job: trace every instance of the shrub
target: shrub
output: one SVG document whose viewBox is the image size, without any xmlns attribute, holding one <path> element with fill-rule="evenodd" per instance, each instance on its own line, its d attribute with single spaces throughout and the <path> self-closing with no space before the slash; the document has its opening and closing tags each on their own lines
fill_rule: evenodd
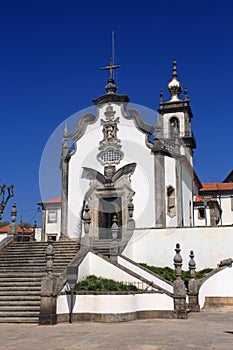
<svg viewBox="0 0 233 350">
<path fill-rule="evenodd" d="M 116 291 L 138 291 L 137 287 L 132 284 L 123 284 L 125 283 L 115 281 L 111 279 L 101 278 L 103 277 L 97 277 L 93 275 L 90 275 L 85 279 L 77 283 L 75 287 L 75 291 L 99 291 L 103 292 Z"/>
<path fill-rule="evenodd" d="M 148 265 L 144 263 L 141 263 L 140 265 L 157 274 L 167 280 L 167 281 L 174 282 L 176 278 L 175 275 L 175 271 L 169 267 L 157 267 Z M 195 279 L 199 279 L 203 278 L 206 274 L 212 271 L 212 269 L 208 268 L 201 270 L 196 273 Z M 188 271 L 182 271 L 182 276 L 181 276 L 184 281 L 187 282 L 190 280 L 190 272 Z"/>
</svg>

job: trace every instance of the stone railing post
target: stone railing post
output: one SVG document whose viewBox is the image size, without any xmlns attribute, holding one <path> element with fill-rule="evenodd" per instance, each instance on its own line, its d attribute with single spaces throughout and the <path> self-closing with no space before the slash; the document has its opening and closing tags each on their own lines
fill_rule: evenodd
<svg viewBox="0 0 233 350">
<path fill-rule="evenodd" d="M 176 314 L 176 318 L 179 319 L 186 319 L 187 317 L 186 302 L 186 290 L 184 282 L 181 277 L 182 269 L 182 264 L 183 260 L 180 254 L 181 248 L 180 250 L 180 245 L 178 242 L 175 249 L 176 253 L 174 257 L 174 263 L 176 279 L 174 282 L 173 286 L 174 300 L 174 309 Z"/>
<path fill-rule="evenodd" d="M 16 202 L 14 202 L 12 206 L 11 215 L 11 223 L 9 227 L 8 235 L 17 235 L 18 232 L 17 231 L 16 219 L 17 215 Z"/>
<path fill-rule="evenodd" d="M 56 305 L 57 297 L 55 291 L 56 283 L 56 279 L 53 273 L 54 250 L 52 242 L 49 241 L 45 254 L 46 256 L 46 274 L 42 280 L 41 285 L 41 299 L 39 319 L 39 325 L 53 325 L 57 323 Z"/>
<path fill-rule="evenodd" d="M 190 276 L 190 280 L 188 284 L 188 298 L 189 302 L 188 303 L 188 307 L 191 311 L 195 312 L 199 312 L 200 310 L 199 300 L 198 295 L 198 284 L 196 280 L 195 281 L 196 267 L 196 263 L 194 259 L 194 253 L 191 249 L 190 254 L 189 266 Z"/>
<path fill-rule="evenodd" d="M 113 261 L 117 262 L 117 257 L 119 253 L 119 246 L 117 240 L 118 230 L 119 228 L 117 222 L 117 218 L 115 214 L 113 217 L 113 219 L 111 228 L 112 238 L 113 239 L 112 242 L 110 244 L 110 257 Z"/>
<path fill-rule="evenodd" d="M 85 236 L 81 238 L 81 247 L 82 251 L 89 251 L 92 247 L 92 238 L 90 235 L 90 228 L 91 220 L 90 209 L 88 205 L 88 203 L 87 202 L 84 208 L 83 217 L 82 216 L 83 224 L 84 228 Z"/>
</svg>

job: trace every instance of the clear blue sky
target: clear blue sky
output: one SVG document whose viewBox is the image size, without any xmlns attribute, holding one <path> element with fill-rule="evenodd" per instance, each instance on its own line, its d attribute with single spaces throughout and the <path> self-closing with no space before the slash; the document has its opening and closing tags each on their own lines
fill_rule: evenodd
<svg viewBox="0 0 233 350">
<path fill-rule="evenodd" d="M 36 203 L 40 202 L 39 179 L 40 158 L 46 143 L 51 134 L 63 120 L 78 111 L 91 105 L 91 99 L 103 95 L 108 73 L 99 70 L 108 63 L 111 55 L 111 31 L 115 32 L 116 63 L 123 65 L 117 74 L 118 93 L 127 93 L 132 102 L 146 106 L 155 110 L 158 108 L 160 87 L 166 91 L 166 85 L 171 76 L 171 63 L 175 54 L 178 66 L 178 74 L 183 86 L 187 86 L 194 116 L 193 127 L 198 146 L 195 152 L 195 168 L 202 182 L 222 181 L 232 169 L 232 131 L 233 127 L 232 98 L 233 70 L 232 66 L 233 48 L 233 1 L 191 1 L 131 1 L 19 0 L 0 1 L 0 65 L 1 169 L 0 173 L 1 183 L 15 184 L 15 198 L 10 201 L 3 220 L 8 218 L 12 202 L 16 201 L 18 205 L 19 219 L 21 214 L 24 221 L 31 221 L 35 217 L 39 221 L 39 214 L 35 215 L 37 207 Z M 155 120 L 146 120 L 153 124 Z"/>
</svg>

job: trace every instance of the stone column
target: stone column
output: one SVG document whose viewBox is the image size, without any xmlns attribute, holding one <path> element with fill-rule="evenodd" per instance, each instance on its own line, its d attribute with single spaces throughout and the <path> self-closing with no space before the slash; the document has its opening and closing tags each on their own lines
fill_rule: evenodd
<svg viewBox="0 0 233 350">
<path fill-rule="evenodd" d="M 118 231 L 118 227 L 116 215 L 114 215 L 113 219 L 112 228 L 111 226 L 112 238 L 113 239 L 112 242 L 110 244 L 110 258 L 115 262 L 117 262 L 117 258 L 119 253 L 119 246 L 117 240 Z"/>
<path fill-rule="evenodd" d="M 65 160 L 63 160 L 62 165 L 62 184 L 61 203 L 61 234 L 60 239 L 63 240 L 67 240 L 68 238 L 67 226 L 68 222 L 68 162 Z"/>
<path fill-rule="evenodd" d="M 69 149 L 68 139 L 69 139 L 67 127 L 67 125 L 65 125 L 63 138 L 62 143 L 62 149 L 61 164 L 62 178 L 61 199 L 61 233 L 60 240 L 67 240 L 69 239 L 68 234 L 68 203 L 68 183 L 69 163 L 69 159 L 68 155 Z"/>
<path fill-rule="evenodd" d="M 45 241 L 45 235 L 46 219 L 46 212 L 44 207 L 42 205 L 42 222 L 41 237 L 41 241 Z"/>
<path fill-rule="evenodd" d="M 182 185 L 183 181 L 182 176 L 183 178 L 182 171 L 182 161 L 180 157 L 177 157 L 176 160 L 176 199 L 177 211 L 176 209 L 177 217 L 177 227 L 182 227 L 184 226 L 183 209 L 183 200 Z"/>
<path fill-rule="evenodd" d="M 164 155 L 161 153 L 155 153 L 154 158 L 155 179 L 154 177 L 155 185 L 155 220 L 156 218 L 155 226 L 159 228 L 163 228 L 166 227 L 166 211 L 165 184 L 165 174 Z"/>
<path fill-rule="evenodd" d="M 49 242 L 46 251 L 46 274 L 41 283 L 41 299 L 39 319 L 39 325 L 53 325 L 57 323 L 56 304 L 57 300 L 57 296 L 55 292 L 56 279 L 53 273 L 53 268 L 54 250 L 53 246 L 51 242 Z"/>
<path fill-rule="evenodd" d="M 188 298 L 189 302 L 188 303 L 188 307 L 191 311 L 195 312 L 199 312 L 200 310 L 199 300 L 198 295 L 198 284 L 196 280 L 195 281 L 196 269 L 196 263 L 194 259 L 194 253 L 191 249 L 190 254 L 189 266 L 190 276 L 190 280 L 188 284 Z"/>
<path fill-rule="evenodd" d="M 187 319 L 186 300 L 186 290 L 184 282 L 181 277 L 182 267 L 182 262 L 183 260 L 180 254 L 181 249 L 179 243 L 177 243 L 175 249 L 176 253 L 174 257 L 174 263 L 176 279 L 174 282 L 173 286 L 174 300 L 174 309 L 176 314 L 176 318 L 179 319 Z"/>
</svg>

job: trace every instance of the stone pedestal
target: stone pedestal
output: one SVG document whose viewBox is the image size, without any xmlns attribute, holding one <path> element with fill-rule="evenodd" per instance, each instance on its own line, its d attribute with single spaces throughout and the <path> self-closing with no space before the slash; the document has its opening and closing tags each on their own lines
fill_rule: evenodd
<svg viewBox="0 0 233 350">
<path fill-rule="evenodd" d="M 179 243 L 177 243 L 175 249 L 176 253 L 174 257 L 174 263 L 176 279 L 174 282 L 173 288 L 174 298 L 174 306 L 175 314 L 177 319 L 187 319 L 186 298 L 186 290 L 184 282 L 181 277 L 182 273 L 182 264 L 183 260 L 180 254 L 181 249 Z"/>
<path fill-rule="evenodd" d="M 119 253 L 119 246 L 117 241 L 115 240 L 113 240 L 110 244 L 110 256 L 111 260 L 114 260 L 112 261 L 117 262 L 117 258 Z"/>
<path fill-rule="evenodd" d="M 174 308 L 176 316 L 174 316 L 178 319 L 186 319 L 188 318 L 186 306 L 186 291 L 184 283 L 181 279 L 177 279 L 174 283 Z"/>
<path fill-rule="evenodd" d="M 40 308 L 39 321 L 39 325 L 53 325 L 57 323 L 56 305 L 57 301 L 57 296 L 55 292 L 55 287 L 56 279 L 52 274 L 48 274 L 42 279 L 41 288 L 41 301 Z"/>
<path fill-rule="evenodd" d="M 188 307 L 191 311 L 195 312 L 199 312 L 200 311 L 200 307 L 199 302 L 197 281 L 195 280 L 190 280 L 188 286 L 189 290 L 188 295 Z"/>
</svg>

